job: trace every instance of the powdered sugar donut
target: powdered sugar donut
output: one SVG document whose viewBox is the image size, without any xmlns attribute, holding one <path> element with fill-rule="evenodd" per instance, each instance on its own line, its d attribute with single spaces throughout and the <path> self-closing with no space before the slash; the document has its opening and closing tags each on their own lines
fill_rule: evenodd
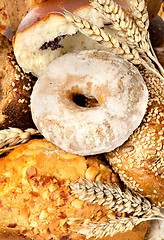
<svg viewBox="0 0 164 240">
<path fill-rule="evenodd" d="M 132 64 L 125 60 L 108 52 L 92 50 L 90 51 L 78 51 L 66 54 L 53 61 L 46 69 L 44 73 L 38 80 L 34 87 L 31 98 L 31 107 L 33 120 L 39 130 L 46 139 L 68 152 L 75 153 L 81 155 L 89 155 L 102 153 L 110 151 L 124 143 L 141 122 L 146 110 L 148 98 L 148 92 L 143 79 L 139 72 Z M 91 103 L 88 105 L 77 101 L 81 98 Z"/>
</svg>

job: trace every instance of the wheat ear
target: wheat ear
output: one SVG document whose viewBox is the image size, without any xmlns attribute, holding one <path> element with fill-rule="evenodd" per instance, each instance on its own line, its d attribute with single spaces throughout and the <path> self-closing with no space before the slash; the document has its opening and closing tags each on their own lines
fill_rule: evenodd
<svg viewBox="0 0 164 240">
<path fill-rule="evenodd" d="M 141 35 L 138 27 L 128 13 L 123 10 L 122 7 L 112 0 L 108 1 L 98 0 L 91 0 L 91 5 L 106 18 L 109 23 L 111 23 L 110 27 L 115 30 L 117 31 L 117 35 L 122 37 L 126 38 L 128 44 L 129 44 L 132 46 L 138 46 L 138 42 L 145 41 L 145 38 L 141 37 Z"/>
<path fill-rule="evenodd" d="M 146 4 L 145 0 L 131 0 L 129 1 L 128 2 L 129 6 L 132 11 L 132 15 L 141 32 L 146 35 L 148 33 L 146 33 L 149 27 L 149 17 Z"/>
<path fill-rule="evenodd" d="M 116 54 L 120 55 L 130 61 L 134 64 L 141 64 L 147 69 L 151 71 L 157 75 L 157 76 L 163 80 L 164 80 L 164 79 L 156 69 L 151 67 L 146 61 L 140 57 L 139 52 L 135 49 L 133 49 L 126 44 L 121 42 L 114 37 L 109 33 L 107 33 L 102 29 L 97 26 L 92 24 L 85 19 L 82 18 L 65 10 L 64 15 L 68 22 L 70 22 L 74 24 L 78 29 L 81 33 L 94 40 L 98 42 L 103 46 L 110 49 L 114 54 Z"/>
<path fill-rule="evenodd" d="M 148 200 L 142 196 L 138 193 L 134 192 L 127 188 L 123 192 L 116 184 L 113 188 L 109 183 L 93 182 L 91 182 L 87 180 L 83 180 L 85 181 L 78 181 L 69 185 L 71 189 L 74 194 L 78 194 L 79 199 L 83 200 L 87 200 L 91 203 L 93 204 L 97 202 L 100 205 L 106 205 L 110 210 L 114 211 L 118 211 L 122 213 L 124 212 L 139 218 L 152 218 L 153 216 L 157 216 L 164 220 L 164 215 L 161 213 L 159 208 L 152 205 L 149 200 Z"/>
<path fill-rule="evenodd" d="M 140 223 L 139 219 L 134 217 L 132 218 L 122 218 L 109 220 L 106 222 L 101 222 L 93 224 L 90 224 L 84 227 L 80 228 L 77 232 L 77 234 L 79 234 L 85 236 L 87 240 L 88 239 L 91 237 L 94 237 L 95 239 L 100 238 L 106 237 L 110 235 L 111 237 L 117 233 L 120 232 L 125 232 L 129 230 L 132 230 L 135 226 L 136 225 Z"/>
<path fill-rule="evenodd" d="M 144 52 L 148 55 L 151 60 L 157 64 L 162 75 L 164 76 L 164 70 L 160 63 L 159 62 L 154 51 L 153 50 L 150 40 L 149 33 L 147 29 L 149 25 L 149 21 L 147 9 L 146 5 L 144 0 L 143 0 L 139 5 L 137 0 L 136 0 L 137 14 L 136 11 L 133 6 L 134 17 L 136 13 L 138 18 L 139 16 L 138 11 L 140 10 L 142 15 L 142 12 L 144 11 L 145 17 L 141 16 L 140 21 L 144 21 L 142 26 L 145 26 L 145 22 L 146 22 L 146 27 L 144 29 L 140 26 L 136 24 L 135 19 L 132 19 L 132 18 L 122 7 L 112 0 L 91 0 L 91 5 L 104 16 L 105 16 L 107 20 L 111 23 L 110 27 L 115 30 L 117 31 L 117 35 L 122 37 L 126 39 L 126 41 L 131 48 L 135 48 L 139 53 L 143 53 Z M 130 1 L 131 3 L 135 6 L 134 1 Z M 145 7 L 144 10 L 143 9 L 143 5 Z M 146 18 L 147 15 L 147 20 Z"/>
<path fill-rule="evenodd" d="M 135 226 L 144 221 L 147 221 L 151 219 L 139 219 L 135 217 L 130 217 L 128 218 L 121 218 L 117 219 L 107 220 L 107 222 L 101 222 L 84 226 L 78 230 L 77 229 L 76 233 L 86 237 L 86 239 L 88 239 L 92 237 L 96 238 L 95 239 L 109 236 L 113 237 L 112 236 L 119 232 L 125 232 L 129 230 L 132 230 Z"/>
<path fill-rule="evenodd" d="M 0 149 L 1 147 L 0 154 L 1 154 L 10 150 L 14 148 L 19 144 L 22 144 L 26 142 L 34 135 L 38 135 L 39 133 L 39 131 L 32 128 L 28 128 L 27 130 L 23 131 L 22 130 L 18 128 L 14 128 L 10 127 L 11 128 L 5 129 L 0 131 Z"/>
</svg>

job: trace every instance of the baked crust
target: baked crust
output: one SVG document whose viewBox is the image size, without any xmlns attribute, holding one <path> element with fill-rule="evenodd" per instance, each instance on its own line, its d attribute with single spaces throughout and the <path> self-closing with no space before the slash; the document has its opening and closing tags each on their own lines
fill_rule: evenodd
<svg viewBox="0 0 164 240">
<path fill-rule="evenodd" d="M 164 20 L 159 16 L 157 16 L 151 23 L 149 29 L 151 41 L 153 47 L 158 59 L 160 63 L 163 67 L 164 69 Z"/>
<path fill-rule="evenodd" d="M 164 206 L 164 165 L 163 161 L 164 141 L 163 133 L 164 129 L 164 82 L 162 81 L 153 74 L 146 70 L 141 70 L 140 72 L 145 80 L 149 93 L 149 97 L 147 110 L 142 122 L 140 126 L 134 132 L 130 137 L 123 145 L 111 152 L 106 153 L 106 157 L 115 170 L 119 175 L 123 182 L 130 188 L 141 193 L 144 196 L 150 199 L 151 202 L 159 206 Z"/>
<path fill-rule="evenodd" d="M 7 156 L 1 159 L 0 164 L 0 225 L 6 232 L 20 233 L 30 238 L 39 239 L 76 239 L 81 240 L 85 238 L 75 234 L 75 229 L 79 229 L 79 224 L 83 224 L 86 221 L 90 222 L 104 221 L 108 218 L 115 218 L 118 212 L 110 212 L 107 206 L 101 206 L 96 203 L 92 204 L 87 201 L 79 200 L 77 196 L 72 194 L 69 187 L 69 182 L 74 182 L 80 177 L 92 181 L 96 180 L 109 182 L 113 186 L 116 184 L 121 186 L 117 175 L 99 159 L 95 157 L 89 157 L 86 159 L 80 156 L 67 153 L 45 140 L 40 139 L 36 139 L 15 149 Z M 114 237 L 107 237 L 103 239 L 117 240 L 128 239 L 133 236 L 133 240 L 143 240 L 147 230 L 147 223 L 142 223 L 137 226 L 131 231 L 114 235 Z"/>
<path fill-rule="evenodd" d="M 34 127 L 34 125 L 31 117 L 30 102 L 30 98 L 32 89 L 35 82 L 36 78 L 24 73 L 23 72 L 16 62 L 14 55 L 12 51 L 12 46 L 8 39 L 0 34 L 0 81 L 1 79 L 0 86 L 0 129 L 11 127 L 18 127 L 24 129 L 30 127 Z"/>
<path fill-rule="evenodd" d="M 8 25 L 9 24 L 9 20 L 7 14 L 4 2 L 4 0 L 1 0 L 0 5 L 0 33 L 4 33 L 3 32 Z"/>
</svg>

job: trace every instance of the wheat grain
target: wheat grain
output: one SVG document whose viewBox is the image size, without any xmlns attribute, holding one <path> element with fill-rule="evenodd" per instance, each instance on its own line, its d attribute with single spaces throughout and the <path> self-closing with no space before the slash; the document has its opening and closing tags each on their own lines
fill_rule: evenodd
<svg viewBox="0 0 164 240">
<path fill-rule="evenodd" d="M 131 62 L 136 65 L 138 64 L 142 64 L 145 68 L 153 72 L 154 73 L 163 80 L 164 80 L 164 79 L 156 69 L 151 67 L 145 60 L 140 57 L 139 53 L 136 49 L 132 48 L 126 44 L 120 41 L 109 33 L 107 33 L 102 29 L 92 24 L 85 19 L 82 18 L 76 15 L 69 12 L 70 11 L 65 10 L 64 15 L 68 22 L 70 22 L 74 24 L 81 33 L 94 40 L 98 42 L 105 47 L 110 49 L 114 54 L 120 55 Z"/>
<path fill-rule="evenodd" d="M 79 181 L 70 184 L 70 188 L 71 188 L 73 193 L 78 195 L 79 199 L 83 200 L 84 201 L 86 200 L 93 204 L 97 202 L 100 205 L 107 206 L 110 210 L 114 211 L 118 211 L 122 213 L 125 213 L 130 214 L 136 217 L 136 216 L 140 218 L 151 218 L 154 216 L 159 216 L 164 219 L 164 217 L 161 213 L 159 208 L 152 205 L 149 200 L 148 200 L 139 194 L 130 190 L 127 188 L 123 192 L 116 184 L 113 188 L 110 184 L 106 183 L 96 182 L 91 182 L 87 180 L 81 182 Z"/>
<path fill-rule="evenodd" d="M 79 234 L 85 236 L 87 240 L 88 239 L 91 237 L 94 237 L 95 239 L 109 236 L 110 235 L 111 237 L 115 234 L 119 232 L 125 232 L 134 228 L 134 226 L 140 223 L 140 220 L 137 218 L 132 217 L 134 218 L 122 218 L 109 220 L 106 222 L 101 222 L 93 224 L 90 224 L 77 230 L 77 234 Z"/>
<path fill-rule="evenodd" d="M 132 49 L 134 48 L 140 53 L 146 53 L 152 61 L 156 63 L 162 75 L 164 76 L 164 70 L 160 63 L 159 62 L 154 51 L 153 50 L 150 40 L 149 32 L 148 31 L 146 27 L 144 30 L 136 24 L 134 19 L 131 18 L 131 17 L 122 7 L 112 0 L 108 1 L 109 0 L 91 0 L 91 5 L 104 16 L 108 19 L 109 23 L 111 23 L 110 28 L 112 28 L 118 32 L 115 33 L 119 36 L 124 38 L 123 41 L 127 43 Z M 145 17 L 147 12 L 147 7 L 143 10 L 143 6 L 145 6 L 145 2 L 143 0 L 143 2 L 139 4 L 137 0 L 135 5 L 135 1 L 131 1 L 136 8 L 141 11 L 141 13 L 144 11 Z M 141 18 L 140 21 L 146 20 Z M 147 21 L 147 24 L 149 24 L 149 21 Z M 136 14 L 134 11 L 134 15 Z M 143 24 L 145 24 L 144 21 Z"/>
<path fill-rule="evenodd" d="M 0 133 L 0 149 L 1 147 L 0 154 L 1 154 L 12 149 L 18 145 L 18 144 L 22 144 L 26 142 L 30 139 L 32 135 L 38 135 L 39 133 L 39 131 L 32 128 L 28 128 L 27 130 L 23 131 L 22 130 L 18 128 L 14 128 L 10 127 L 11 128 L 1 130 Z"/>
<path fill-rule="evenodd" d="M 108 222 L 99 222 L 92 224 L 88 224 L 90 225 L 82 226 L 78 231 L 77 229 L 76 233 L 86 237 L 86 239 L 93 237 L 96 239 L 99 238 L 101 238 L 109 236 L 111 237 L 117 233 L 121 232 L 121 233 L 125 232 L 129 230 L 132 230 L 135 226 L 144 221 L 153 220 L 155 219 L 144 218 L 146 219 L 140 219 L 136 217 L 127 217 L 125 218 L 121 218 L 109 220 L 106 221 Z"/>
<path fill-rule="evenodd" d="M 130 0 L 128 1 L 129 7 L 130 7 L 132 11 L 132 15 L 141 32 L 142 32 L 143 37 L 144 36 L 148 33 L 147 32 L 149 25 L 149 17 L 146 4 L 145 0 Z"/>
<path fill-rule="evenodd" d="M 106 0 L 107 1 L 97 0 L 92 0 L 91 3 L 92 6 L 104 16 L 105 16 L 108 21 L 108 23 L 111 23 L 110 27 L 117 31 L 117 35 L 125 38 L 126 36 L 127 43 L 131 45 L 131 46 L 135 45 L 136 47 L 138 46 L 138 42 L 143 41 L 145 41 L 145 38 L 141 38 L 141 35 L 138 27 L 128 13 L 125 12 L 122 8 L 122 7 L 112 0 L 109 2 Z"/>
<path fill-rule="evenodd" d="M 77 27 L 80 32 L 94 40 L 95 40 L 101 44 L 102 45 L 112 50 L 112 52 L 116 54 L 121 55 L 125 58 L 133 61 L 137 64 L 141 63 L 140 62 L 139 59 L 140 59 L 138 51 L 134 49 L 132 49 L 127 45 L 125 43 L 121 43 L 117 38 L 113 37 L 110 33 L 106 33 L 104 30 L 99 28 L 99 27 L 92 24 L 87 21 L 88 20 L 83 19 L 80 17 L 67 11 L 65 11 L 65 16 L 67 20 L 68 21 L 73 23 Z"/>
</svg>

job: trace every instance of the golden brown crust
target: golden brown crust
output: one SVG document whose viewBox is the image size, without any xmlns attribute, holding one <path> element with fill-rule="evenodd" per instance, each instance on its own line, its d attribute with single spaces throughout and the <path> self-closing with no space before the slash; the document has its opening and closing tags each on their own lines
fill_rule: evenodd
<svg viewBox="0 0 164 240">
<path fill-rule="evenodd" d="M 164 186 L 163 182 L 164 176 L 164 157 L 163 159 L 164 144 L 164 83 L 155 76 L 149 72 L 145 70 L 141 71 L 149 91 L 149 98 L 147 111 L 143 120 L 140 126 L 130 137 L 128 141 L 123 144 L 123 145 L 112 152 L 106 154 L 106 158 L 112 165 L 123 181 L 131 188 L 139 192 L 146 197 L 150 199 L 152 203 L 160 206 L 164 206 Z"/>
<path fill-rule="evenodd" d="M 142 222 L 144 223 L 141 223 L 134 228 L 133 231 L 127 231 L 125 235 L 125 233 L 118 233 L 112 237 L 109 236 L 105 238 L 101 239 L 102 240 L 137 240 L 144 239 L 144 235 L 145 236 L 147 231 L 147 227 L 148 223 L 146 222 Z M 9 231 L 2 232 L 4 231 L 0 229 L 0 240 L 28 240 L 30 239 L 24 236 L 14 232 L 14 233 L 8 230 Z M 63 240 L 70 240 L 72 239 L 67 236 L 69 235 L 65 235 L 63 238 Z M 75 240 L 86 240 L 86 238 L 81 236 L 82 237 L 77 236 L 79 237 Z M 92 238 L 88 238 L 91 240 L 94 240 L 93 236 Z M 62 240 L 62 238 L 61 238 L 57 240 Z M 100 240 L 100 238 L 98 239 Z"/>
<path fill-rule="evenodd" d="M 149 18 L 151 22 L 157 15 L 159 11 L 163 0 L 155 0 L 157 1 L 151 0 L 145 0 L 147 4 L 148 8 Z"/>
<path fill-rule="evenodd" d="M 9 23 L 9 21 L 6 10 L 4 2 L 4 0 L 1 0 L 0 3 L 0 33 L 4 33 L 3 32 Z"/>
<path fill-rule="evenodd" d="M 12 52 L 12 47 L 10 42 L 4 36 L 0 35 L 0 76 L 1 80 L 0 97 L 0 129 L 11 127 L 18 127 L 23 129 L 34 126 L 31 116 L 31 111 L 29 106 L 30 102 L 30 97 L 33 86 L 35 82 L 33 78 L 28 75 L 23 73 L 19 66 L 17 64 L 14 56 Z"/>
<path fill-rule="evenodd" d="M 150 24 L 149 30 L 151 42 L 153 46 L 153 47 L 157 48 L 155 47 L 164 47 L 164 23 L 163 19 L 159 16 L 157 16 Z"/>
<path fill-rule="evenodd" d="M 79 228 L 79 224 L 82 224 L 87 221 L 89 222 L 104 221 L 108 218 L 115 218 L 118 213 L 117 211 L 113 212 L 109 210 L 107 206 L 101 206 L 96 203 L 92 204 L 87 201 L 79 200 L 78 196 L 72 194 L 68 184 L 75 181 L 81 177 L 93 181 L 97 179 L 100 181 L 107 181 L 113 186 L 120 183 L 116 174 L 99 159 L 95 157 L 89 157 L 86 159 L 80 156 L 67 153 L 45 140 L 39 140 L 35 139 L 26 144 L 19 147 L 14 150 L 7 156 L 1 159 L 0 164 L 0 226 L 6 231 L 13 232 L 17 231 L 22 234 L 30 238 L 39 239 L 48 239 L 52 238 L 58 240 L 67 239 L 82 240 L 86 239 L 76 234 L 74 230 Z M 132 231 L 117 234 L 113 237 L 107 237 L 103 239 L 114 240 L 130 239 L 130 236 L 133 236 L 133 240 L 143 240 L 147 230 L 147 223 L 143 223 L 136 226 Z"/>
</svg>

